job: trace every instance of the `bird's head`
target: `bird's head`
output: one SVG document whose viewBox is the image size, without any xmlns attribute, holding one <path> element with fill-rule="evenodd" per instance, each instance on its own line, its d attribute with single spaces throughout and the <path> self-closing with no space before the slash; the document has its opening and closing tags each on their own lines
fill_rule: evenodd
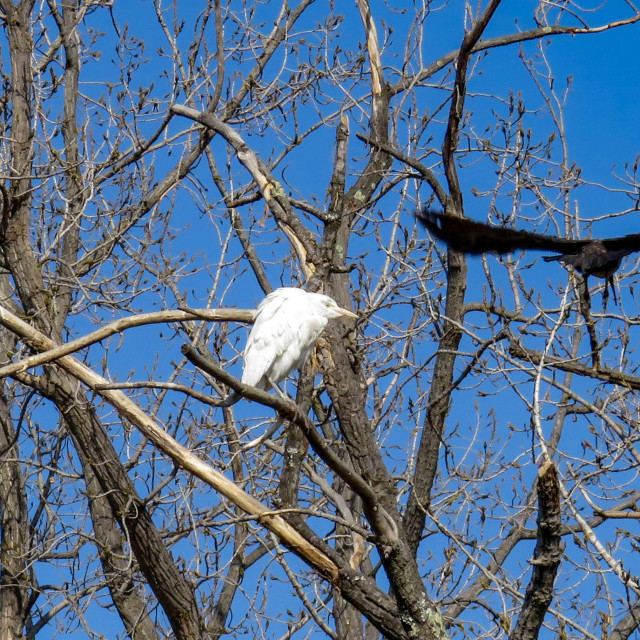
<svg viewBox="0 0 640 640">
<path fill-rule="evenodd" d="M 313 297 L 313 303 L 318 314 L 329 319 L 336 318 L 340 316 L 353 318 L 357 318 L 356 314 L 339 306 L 331 297 L 321 294 L 311 294 Z"/>
</svg>

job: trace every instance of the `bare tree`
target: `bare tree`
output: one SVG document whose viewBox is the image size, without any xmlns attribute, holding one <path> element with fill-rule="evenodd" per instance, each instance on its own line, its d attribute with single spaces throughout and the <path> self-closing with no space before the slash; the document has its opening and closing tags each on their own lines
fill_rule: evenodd
<svg viewBox="0 0 640 640">
<path fill-rule="evenodd" d="M 618 30 L 637 31 L 640 15 L 630 2 L 590 11 L 573 2 L 513 5 L 495 1 L 414 5 L 398 14 L 392 6 L 249 3 L 113 3 L 94 0 L 0 0 L 2 87 L 0 375 L 0 639 L 47 637 L 213 638 L 243 634 L 273 639 L 319 635 L 343 639 L 537 638 L 546 631 L 567 638 L 629 637 L 638 631 L 640 585 L 633 569 L 638 517 L 638 363 L 633 346 L 637 260 L 628 259 L 619 272 L 620 306 L 603 310 L 596 291 L 589 311 L 577 276 L 523 254 L 468 259 L 427 236 L 412 215 L 423 203 L 439 204 L 447 213 L 569 238 L 589 233 L 577 205 L 582 193 L 606 193 L 614 204 L 602 215 L 611 225 L 638 208 L 637 159 L 623 158 L 624 174 L 588 176 L 573 153 L 564 119 L 572 96 L 550 61 L 555 47 Z M 283 284 L 324 292 L 358 313 L 359 321 L 331 321 L 286 399 L 239 385 L 240 354 L 252 310 L 265 294 Z M 245 397 L 232 408 L 217 406 L 231 388 Z M 267 432 L 277 415 L 285 421 L 281 430 Z"/>
</svg>

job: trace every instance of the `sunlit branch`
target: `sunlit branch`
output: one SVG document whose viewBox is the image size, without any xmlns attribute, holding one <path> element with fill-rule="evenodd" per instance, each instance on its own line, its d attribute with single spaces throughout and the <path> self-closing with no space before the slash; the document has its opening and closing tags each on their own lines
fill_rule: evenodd
<svg viewBox="0 0 640 640">
<path fill-rule="evenodd" d="M 252 323 L 254 314 L 254 310 L 228 309 L 195 309 L 191 310 L 169 310 L 148 313 L 122 318 L 107 324 L 93 332 L 62 345 L 56 346 L 41 353 L 27 357 L 19 361 L 0 368 L 0 379 L 31 368 L 52 362 L 66 355 L 73 353 L 105 339 L 115 334 L 131 328 L 155 324 L 163 324 L 173 322 L 185 322 L 202 320 L 209 322 L 223 322 L 232 321 Z"/>
<path fill-rule="evenodd" d="M 317 262 L 315 241 L 310 233 L 290 212 L 290 205 L 281 185 L 268 171 L 264 164 L 247 144 L 239 133 L 230 126 L 212 114 L 176 104 L 171 107 L 172 112 L 189 118 L 222 135 L 235 151 L 239 160 L 245 167 L 254 180 L 278 223 L 289 240 L 298 257 L 299 263 L 308 279 L 314 273 Z"/>
<path fill-rule="evenodd" d="M 262 524 L 277 535 L 291 549 L 306 559 L 317 570 L 331 580 L 336 581 L 338 577 L 338 567 L 314 548 L 288 524 L 278 516 L 271 516 L 270 510 L 260 502 L 243 491 L 223 474 L 204 462 L 170 436 L 127 396 L 119 390 L 108 390 L 109 381 L 96 373 L 70 355 L 58 357 L 56 362 L 76 378 L 95 391 L 118 410 L 120 414 L 138 427 L 145 436 L 182 467 L 204 481 L 246 512 L 259 517 Z M 0 323 L 23 338 L 39 350 L 46 351 L 55 348 L 55 344 L 43 334 L 32 327 L 4 308 L 0 306 Z"/>
</svg>

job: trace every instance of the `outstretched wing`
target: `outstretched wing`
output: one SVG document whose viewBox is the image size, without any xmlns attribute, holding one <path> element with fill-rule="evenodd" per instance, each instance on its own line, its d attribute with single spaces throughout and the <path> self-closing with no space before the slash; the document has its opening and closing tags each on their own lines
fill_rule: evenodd
<svg viewBox="0 0 640 640">
<path fill-rule="evenodd" d="M 608 252 L 619 252 L 623 257 L 635 252 L 640 251 L 640 232 L 619 237 L 604 239 L 601 242 Z"/>
<path fill-rule="evenodd" d="M 417 212 L 416 216 L 433 236 L 446 242 L 450 248 L 468 254 L 494 253 L 503 254 L 518 250 L 544 250 L 565 253 L 576 253 L 590 240 L 572 240 L 525 231 L 493 226 L 463 218 L 451 216 L 425 208 L 421 211 Z"/>
</svg>

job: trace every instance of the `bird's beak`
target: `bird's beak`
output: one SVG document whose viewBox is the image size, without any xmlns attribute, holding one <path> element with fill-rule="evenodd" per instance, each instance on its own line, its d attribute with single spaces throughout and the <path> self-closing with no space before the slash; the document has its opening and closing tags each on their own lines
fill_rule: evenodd
<svg viewBox="0 0 640 640">
<path fill-rule="evenodd" d="M 356 319 L 357 318 L 358 318 L 357 314 L 343 308 L 339 307 L 338 306 L 338 311 L 344 316 Z"/>
</svg>

